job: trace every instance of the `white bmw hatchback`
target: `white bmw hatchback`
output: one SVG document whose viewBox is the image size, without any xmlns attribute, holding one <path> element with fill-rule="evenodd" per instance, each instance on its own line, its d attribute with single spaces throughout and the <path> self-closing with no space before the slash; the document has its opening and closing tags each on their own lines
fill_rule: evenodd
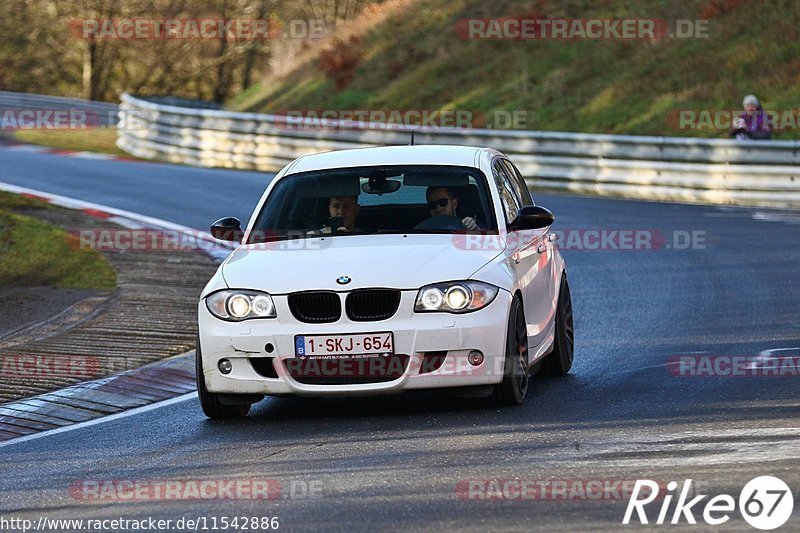
<svg viewBox="0 0 800 533">
<path fill-rule="evenodd" d="M 245 417 L 251 405 L 267 395 L 317 396 L 387 394 L 415 389 L 456 388 L 463 394 L 492 396 L 503 405 L 523 402 L 531 371 L 566 374 L 573 364 L 573 314 L 565 266 L 549 228 L 555 219 L 550 211 L 536 205 L 519 172 L 506 156 L 492 149 L 455 146 L 396 146 L 339 151 L 301 157 L 283 168 L 268 185 L 245 230 L 235 218 L 222 218 L 211 227 L 212 236 L 239 243 L 203 290 L 198 310 L 197 382 L 200 401 L 205 414 L 212 418 Z"/>
</svg>

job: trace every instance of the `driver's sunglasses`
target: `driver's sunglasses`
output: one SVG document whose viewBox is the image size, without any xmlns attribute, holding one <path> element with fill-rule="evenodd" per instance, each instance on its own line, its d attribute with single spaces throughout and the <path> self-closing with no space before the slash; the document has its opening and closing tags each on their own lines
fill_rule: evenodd
<svg viewBox="0 0 800 533">
<path fill-rule="evenodd" d="M 450 198 L 444 197 L 437 200 L 427 202 L 427 206 L 429 210 L 435 210 L 437 206 L 441 207 L 445 207 L 450 203 Z"/>
</svg>

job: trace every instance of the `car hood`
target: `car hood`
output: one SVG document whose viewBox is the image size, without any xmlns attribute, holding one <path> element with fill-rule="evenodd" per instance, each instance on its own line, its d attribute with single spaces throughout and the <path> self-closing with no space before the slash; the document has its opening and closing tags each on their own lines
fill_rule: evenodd
<svg viewBox="0 0 800 533">
<path fill-rule="evenodd" d="M 306 290 L 348 290 L 371 287 L 382 287 L 404 289 L 416 289 L 427 284 L 450 280 L 466 279 L 502 252 L 495 247 L 480 248 L 463 246 L 464 236 L 444 235 L 354 235 L 281 241 L 241 246 L 229 256 L 222 266 L 222 274 L 229 288 L 264 290 L 275 295 Z M 337 279 L 344 276 L 352 280 L 346 284 L 337 284 Z"/>
</svg>

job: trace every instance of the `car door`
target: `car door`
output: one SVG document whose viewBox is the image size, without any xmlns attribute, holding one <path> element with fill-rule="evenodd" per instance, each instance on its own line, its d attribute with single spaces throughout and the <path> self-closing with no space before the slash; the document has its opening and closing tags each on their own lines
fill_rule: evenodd
<svg viewBox="0 0 800 533">
<path fill-rule="evenodd" d="M 547 227 L 541 231 L 546 249 L 542 254 L 546 254 L 549 267 L 548 269 L 550 280 L 548 287 L 548 294 L 551 305 L 551 314 L 550 319 L 554 318 L 557 306 L 558 288 L 560 285 L 560 279 L 555 256 L 556 247 L 554 243 L 555 239 L 555 234 L 550 230 L 553 228 Z M 529 189 L 517 167 L 508 159 L 502 160 L 509 170 L 509 174 L 512 179 L 512 185 L 515 184 L 523 194 L 522 198 L 524 205 L 536 205 Z"/>
<path fill-rule="evenodd" d="M 525 230 L 508 232 L 507 239 L 512 249 L 511 266 L 520 282 L 520 286 L 523 294 L 523 305 L 528 326 L 529 347 L 534 350 L 545 338 L 548 326 L 554 315 L 553 262 L 552 246 L 549 240 L 549 227 L 535 230 Z M 503 207 L 511 221 L 522 206 L 533 205 L 531 194 L 520 175 L 509 161 L 503 158 L 498 158 L 494 161 L 493 169 L 502 201 L 509 204 L 508 208 Z"/>
</svg>

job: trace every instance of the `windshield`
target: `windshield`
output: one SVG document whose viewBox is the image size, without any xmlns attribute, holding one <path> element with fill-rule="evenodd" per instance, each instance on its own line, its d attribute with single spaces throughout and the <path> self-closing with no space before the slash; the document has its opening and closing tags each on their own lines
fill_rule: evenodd
<svg viewBox="0 0 800 533">
<path fill-rule="evenodd" d="M 257 218 L 247 243 L 253 243 L 272 239 L 330 235 L 405 233 L 453 233 L 473 231 L 496 233 L 497 226 L 485 176 L 480 170 L 466 167 L 448 166 L 406 166 L 362 167 L 309 172 L 283 177 L 272 190 Z"/>
</svg>

